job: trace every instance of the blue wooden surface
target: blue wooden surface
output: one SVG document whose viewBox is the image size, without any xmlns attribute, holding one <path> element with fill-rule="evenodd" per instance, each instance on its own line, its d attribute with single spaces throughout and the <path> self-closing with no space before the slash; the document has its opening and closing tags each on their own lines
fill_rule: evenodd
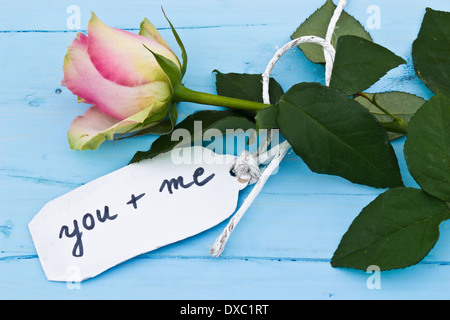
<svg viewBox="0 0 450 320">
<path fill-rule="evenodd" d="M 135 258 L 81 284 L 78 289 L 46 280 L 27 228 L 29 222 L 45 203 L 83 184 L 126 165 L 136 151 L 147 149 L 155 137 L 147 136 L 116 142 L 106 142 L 96 151 L 71 151 L 67 145 L 66 132 L 73 118 L 83 113 L 89 106 L 76 103 L 76 98 L 61 85 L 63 56 L 76 33 L 66 27 L 67 8 L 74 4 L 81 8 L 81 28 L 85 29 L 92 10 L 108 25 L 136 32 L 140 22 L 145 16 L 154 23 L 171 46 L 177 47 L 159 7 L 164 8 L 183 40 L 189 55 L 188 71 L 185 78 L 187 87 L 215 94 L 215 79 L 211 71 L 261 73 L 276 50 L 288 41 L 291 34 L 315 9 L 322 5 L 323 0 L 247 0 L 231 1 L 223 0 L 97 1 L 40 0 L 3 1 L 0 13 L 0 209 L 0 299 L 352 299 L 450 299 L 450 232 L 445 221 L 441 226 L 441 236 L 437 245 L 420 264 L 406 269 L 381 273 L 381 290 L 369 290 L 366 284 L 369 274 L 362 271 L 330 268 L 330 259 L 342 236 L 361 209 L 383 191 L 350 183 L 340 178 L 312 173 L 301 160 L 291 153 L 284 160 L 277 175 L 272 176 L 233 234 L 221 258 L 211 258 L 208 253 L 209 247 L 222 230 L 226 222 L 197 236 Z M 393 70 L 368 91 L 400 90 L 413 93 L 428 99 L 432 95 L 415 75 L 411 60 L 411 44 L 417 36 L 426 6 L 450 12 L 449 0 L 412 1 L 408 0 L 350 0 L 346 10 L 364 24 L 370 15 L 366 10 L 371 4 L 381 8 L 381 28 L 369 30 L 375 41 L 405 58 L 409 63 Z M 296 48 L 282 58 L 272 74 L 286 90 L 293 84 L 303 81 L 323 81 L 323 67 L 310 63 Z M 406 186 L 416 186 L 407 171 L 403 155 L 403 139 L 393 142 L 398 156 Z M 180 103 L 179 108 L 180 120 L 203 107 L 192 103 Z M 248 193 L 249 189 L 242 191 L 240 203 Z"/>
</svg>

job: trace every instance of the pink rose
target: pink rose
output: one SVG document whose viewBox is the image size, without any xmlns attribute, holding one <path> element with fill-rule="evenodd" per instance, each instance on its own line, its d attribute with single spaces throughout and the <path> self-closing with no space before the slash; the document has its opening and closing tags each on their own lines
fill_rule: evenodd
<svg viewBox="0 0 450 320">
<path fill-rule="evenodd" d="M 106 139 L 113 139 L 115 134 L 121 134 L 149 128 L 156 125 L 166 118 L 172 103 L 173 85 L 169 76 L 164 72 L 155 58 L 155 54 L 163 57 L 181 69 L 180 62 L 154 26 L 146 18 L 141 24 L 141 29 L 139 35 L 107 26 L 93 13 L 88 25 L 87 35 L 79 33 L 70 46 L 64 60 L 64 77 L 63 84 L 73 93 L 79 97 L 79 101 L 93 105 L 85 114 L 74 119 L 68 132 L 68 139 L 71 148 L 79 150 L 96 149 Z"/>
</svg>

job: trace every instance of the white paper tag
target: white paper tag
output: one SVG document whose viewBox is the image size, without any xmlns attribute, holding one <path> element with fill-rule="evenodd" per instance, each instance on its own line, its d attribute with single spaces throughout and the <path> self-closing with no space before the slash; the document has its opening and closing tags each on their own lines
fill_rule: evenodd
<svg viewBox="0 0 450 320">
<path fill-rule="evenodd" d="M 93 277 L 118 264 L 136 256 L 195 235 L 218 224 L 230 216 L 236 209 L 239 191 L 247 185 L 238 182 L 230 173 L 230 167 L 236 157 L 228 155 L 218 155 L 208 149 L 200 147 L 178 149 L 178 157 L 174 159 L 173 153 L 162 154 L 153 159 L 129 165 L 80 187 L 46 204 L 30 223 L 29 227 L 41 264 L 48 279 L 54 281 L 80 281 Z"/>
</svg>

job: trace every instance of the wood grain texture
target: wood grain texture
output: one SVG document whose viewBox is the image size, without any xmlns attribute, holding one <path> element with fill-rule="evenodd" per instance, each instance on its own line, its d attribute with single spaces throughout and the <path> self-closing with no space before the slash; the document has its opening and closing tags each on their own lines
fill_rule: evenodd
<svg viewBox="0 0 450 320">
<path fill-rule="evenodd" d="M 342 236 L 358 212 L 384 190 L 352 184 L 340 178 L 312 173 L 300 158 L 291 153 L 284 159 L 277 174 L 272 177 L 233 233 L 222 257 L 217 259 L 209 256 L 209 247 L 225 226 L 225 222 L 199 235 L 133 259 L 81 284 L 80 290 L 70 290 L 65 283 L 48 283 L 42 270 L 27 228 L 29 222 L 45 203 L 81 185 L 126 165 L 136 151 L 148 149 L 156 137 L 146 136 L 115 142 L 106 142 L 96 151 L 73 151 L 69 149 L 66 133 L 71 121 L 89 107 L 75 102 L 77 98 L 61 85 L 63 59 L 67 48 L 76 33 L 66 28 L 67 6 L 74 4 L 81 8 L 81 27 L 85 29 L 92 9 L 106 24 L 135 32 L 145 15 L 158 27 L 169 44 L 176 49 L 176 43 L 160 10 L 161 5 L 177 29 L 188 51 L 189 62 L 185 85 L 193 89 L 215 93 L 214 68 L 222 72 L 261 73 L 276 50 L 287 42 L 292 33 L 323 1 L 260 0 L 222 1 L 218 0 L 104 1 L 49 1 L 21 0 L 2 4 L 0 15 L 0 122 L 0 299 L 110 299 L 348 299 L 449 298 L 450 270 L 450 232 L 445 221 L 441 226 L 441 237 L 437 245 L 420 265 L 406 269 L 381 273 L 382 290 L 369 290 L 366 285 L 369 274 L 358 271 L 331 268 L 329 261 Z M 415 75 L 411 60 L 411 44 L 417 35 L 426 7 L 450 11 L 448 0 L 416 1 L 401 0 L 397 1 L 380 0 L 375 3 L 381 8 L 381 29 L 369 30 L 374 40 L 407 60 L 408 64 L 392 70 L 368 91 L 374 92 L 399 90 L 413 93 L 428 99 L 432 94 Z M 285 89 L 298 82 L 324 81 L 324 68 L 308 61 L 296 48 L 285 55 L 275 69 L 273 75 Z M 371 0 L 350 0 L 346 10 L 364 24 L 369 15 L 366 9 L 375 2 Z M 407 186 L 417 186 L 406 169 L 403 153 L 403 139 L 392 142 L 400 163 L 404 181 Z M 204 106 L 182 102 L 179 106 L 180 120 Z M 241 193 L 240 204 L 251 190 L 247 189 Z"/>
</svg>

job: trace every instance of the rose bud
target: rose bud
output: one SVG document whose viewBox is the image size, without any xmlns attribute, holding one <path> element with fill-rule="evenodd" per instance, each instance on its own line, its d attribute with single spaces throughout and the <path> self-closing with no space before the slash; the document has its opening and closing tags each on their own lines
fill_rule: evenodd
<svg viewBox="0 0 450 320">
<path fill-rule="evenodd" d="M 87 35 L 79 33 L 70 46 L 64 60 L 64 78 L 62 83 L 74 94 L 79 97 L 79 101 L 94 105 L 82 115 L 76 118 L 72 123 L 68 132 L 68 138 L 71 149 L 83 150 L 90 149 L 95 150 L 106 139 L 113 140 L 115 134 L 123 134 L 146 129 L 157 125 L 167 117 L 170 108 L 174 107 L 172 100 L 174 85 L 173 75 L 165 74 L 158 61 L 162 59 L 170 64 L 181 77 L 181 66 L 179 60 L 161 36 L 155 27 L 146 19 L 141 23 L 140 35 L 107 26 L 92 13 L 87 30 Z"/>
</svg>

